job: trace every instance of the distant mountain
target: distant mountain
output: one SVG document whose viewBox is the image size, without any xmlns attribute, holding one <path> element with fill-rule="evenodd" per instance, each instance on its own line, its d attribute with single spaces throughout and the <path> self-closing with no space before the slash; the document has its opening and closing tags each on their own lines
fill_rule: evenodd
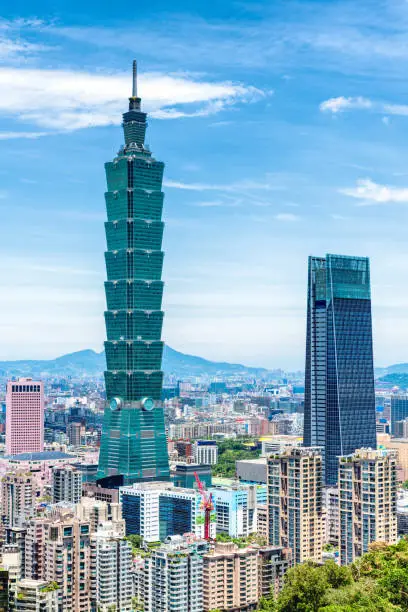
<svg viewBox="0 0 408 612">
<path fill-rule="evenodd" d="M 65 355 L 52 360 L 34 360 L 0 361 L 0 378 L 8 378 L 14 376 L 45 377 L 50 376 L 97 377 L 102 375 L 106 365 L 104 352 L 98 353 L 90 349 L 86 349 Z M 237 374 L 246 374 L 259 377 L 268 375 L 268 369 L 249 367 L 239 364 L 232 364 L 224 362 L 214 362 L 199 357 L 186 354 L 177 351 L 168 346 L 165 346 L 163 358 L 163 369 L 166 375 L 180 377 L 204 375 L 215 376 L 233 376 Z"/>
<path fill-rule="evenodd" d="M 399 363 L 401 364 L 396 364 L 389 366 L 385 368 L 385 374 L 408 374 L 408 363 Z"/>
</svg>

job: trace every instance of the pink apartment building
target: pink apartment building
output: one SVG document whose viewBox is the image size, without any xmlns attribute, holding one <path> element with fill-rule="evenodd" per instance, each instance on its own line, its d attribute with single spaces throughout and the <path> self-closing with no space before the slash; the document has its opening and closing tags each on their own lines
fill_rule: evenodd
<svg viewBox="0 0 408 612">
<path fill-rule="evenodd" d="M 6 407 L 6 455 L 12 455 L 29 452 L 39 452 L 43 451 L 44 441 L 44 390 L 43 383 L 29 378 L 21 378 L 15 381 L 9 381 L 7 384 Z"/>
</svg>

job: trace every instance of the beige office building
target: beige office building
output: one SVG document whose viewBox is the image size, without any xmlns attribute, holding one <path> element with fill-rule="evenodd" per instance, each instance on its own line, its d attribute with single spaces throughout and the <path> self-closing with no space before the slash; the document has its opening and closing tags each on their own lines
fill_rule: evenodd
<svg viewBox="0 0 408 612">
<path fill-rule="evenodd" d="M 343 565 L 350 563 L 367 552 L 371 542 L 397 543 L 397 457 L 395 452 L 388 450 L 358 449 L 351 455 L 340 457 L 339 464 L 339 526 L 340 560 Z"/>
<path fill-rule="evenodd" d="M 268 456 L 268 520 L 269 544 L 292 549 L 292 564 L 302 563 L 307 560 L 322 562 L 322 548 L 324 541 L 324 529 L 322 505 L 322 466 L 321 449 L 317 447 L 292 447 L 283 450 L 281 454 Z"/>
</svg>

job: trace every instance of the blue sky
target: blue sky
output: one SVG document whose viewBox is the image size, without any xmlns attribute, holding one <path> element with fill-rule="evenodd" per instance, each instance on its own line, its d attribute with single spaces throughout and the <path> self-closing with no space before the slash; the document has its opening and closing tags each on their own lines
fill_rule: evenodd
<svg viewBox="0 0 408 612">
<path fill-rule="evenodd" d="M 23 1 L 3 9 L 0 31 L 0 202 L 1 215 L 0 274 L 3 289 L 0 304 L 0 358 L 41 358 L 89 347 L 101 350 L 104 337 L 104 162 L 114 157 L 122 141 L 120 123 L 130 90 L 131 61 L 136 56 L 140 65 L 139 91 L 150 117 L 147 140 L 155 156 L 165 162 L 165 340 L 174 348 L 209 358 L 291 369 L 304 366 L 307 255 L 330 252 L 371 256 L 375 354 L 377 365 L 408 360 L 407 288 L 408 122 L 408 3 L 404 1 L 232 1 L 195 3 L 180 1 L 120 4 L 101 2 Z"/>
</svg>

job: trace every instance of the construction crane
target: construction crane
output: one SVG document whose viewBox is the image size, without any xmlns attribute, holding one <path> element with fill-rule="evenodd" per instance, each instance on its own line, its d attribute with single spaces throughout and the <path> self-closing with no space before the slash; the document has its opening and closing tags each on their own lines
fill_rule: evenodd
<svg viewBox="0 0 408 612">
<path fill-rule="evenodd" d="M 212 494 L 205 491 L 204 486 L 199 477 L 196 471 L 194 474 L 197 485 L 198 490 L 202 498 L 201 507 L 204 511 L 205 518 L 204 525 L 204 539 L 208 541 L 210 538 L 210 531 L 211 513 L 214 509 L 214 505 L 212 499 Z"/>
</svg>

